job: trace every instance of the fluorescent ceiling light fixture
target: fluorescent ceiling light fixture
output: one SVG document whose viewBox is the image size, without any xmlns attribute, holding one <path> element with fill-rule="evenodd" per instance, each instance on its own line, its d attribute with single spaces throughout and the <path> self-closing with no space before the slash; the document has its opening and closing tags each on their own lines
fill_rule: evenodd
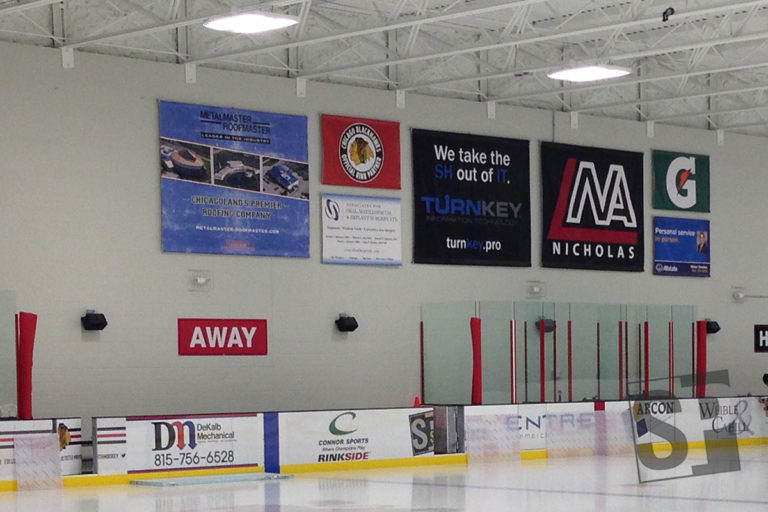
<svg viewBox="0 0 768 512">
<path fill-rule="evenodd" d="M 294 25 L 298 23 L 298 18 L 284 15 L 275 15 L 263 13 L 255 13 L 251 12 L 214 18 L 203 24 L 205 27 L 213 30 L 224 31 L 242 34 L 251 34 L 264 32 L 283 28 Z"/>
<path fill-rule="evenodd" d="M 558 80 L 577 82 L 586 82 L 616 78 L 627 75 L 632 71 L 628 68 L 608 65 L 590 65 L 588 66 L 575 67 L 558 70 L 547 75 L 550 78 Z"/>
</svg>

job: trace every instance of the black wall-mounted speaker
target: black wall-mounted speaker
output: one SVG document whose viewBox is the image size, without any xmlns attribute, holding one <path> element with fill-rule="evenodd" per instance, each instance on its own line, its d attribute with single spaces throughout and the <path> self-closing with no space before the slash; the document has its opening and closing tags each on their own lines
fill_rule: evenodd
<svg viewBox="0 0 768 512">
<path fill-rule="evenodd" d="M 351 332 L 357 329 L 358 324 L 355 318 L 351 316 L 340 316 L 335 322 L 336 325 L 339 331 L 344 332 Z"/>
<path fill-rule="evenodd" d="M 102 330 L 106 327 L 108 323 L 106 319 L 104 314 L 98 313 L 89 312 L 82 316 L 81 319 L 82 326 L 84 330 Z"/>
</svg>

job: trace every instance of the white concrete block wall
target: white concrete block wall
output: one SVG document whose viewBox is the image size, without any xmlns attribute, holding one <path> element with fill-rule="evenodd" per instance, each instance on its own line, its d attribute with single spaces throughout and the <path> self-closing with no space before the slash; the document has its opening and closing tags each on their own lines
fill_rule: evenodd
<svg viewBox="0 0 768 512">
<path fill-rule="evenodd" d="M 0 44 L 0 115 L 2 130 L 0 140 L 0 288 L 15 290 L 18 309 L 39 314 L 35 359 L 33 404 L 36 417 L 355 408 L 409 406 L 419 391 L 419 308 L 421 303 L 460 300 L 523 300 L 528 279 L 545 282 L 548 301 L 695 304 L 701 317 L 715 318 L 723 328 L 709 343 L 710 368 L 731 370 L 731 394 L 767 392 L 760 377 L 768 368 L 768 356 L 752 353 L 752 324 L 768 322 L 768 301 L 753 300 L 737 305 L 730 300 L 730 286 L 747 286 L 750 292 L 768 294 L 768 274 L 761 260 L 768 249 L 763 210 L 768 189 L 766 139 L 728 134 L 719 146 L 714 132 L 655 125 L 655 138 L 647 138 L 645 123 L 580 116 L 578 129 L 571 129 L 569 114 L 497 106 L 496 119 L 488 119 L 485 104 L 407 94 L 405 110 L 396 108 L 395 93 L 308 82 L 306 98 L 296 98 L 293 80 L 197 68 L 197 84 L 185 84 L 183 66 L 76 53 L 74 69 L 62 69 L 59 50 Z M 308 116 L 311 199 L 311 258 L 299 259 L 163 253 L 161 249 L 160 182 L 158 168 L 158 99 Z M 413 208 L 410 136 L 411 127 L 528 139 L 531 143 L 532 268 L 412 265 Z M 645 152 L 645 273 L 631 273 L 546 269 L 540 266 L 541 215 L 539 147 L 542 140 Z M 706 279 L 653 277 L 652 273 L 650 148 L 707 153 L 711 159 L 711 214 L 695 216 L 711 220 L 712 278 Z M 402 198 L 403 267 L 377 268 L 320 264 L 320 192 L 380 194 Z M 357 190 L 321 185 L 320 113 L 378 118 L 401 122 L 402 191 Z M 265 357 L 177 357 L 176 320 L 180 317 L 245 317 L 269 319 L 269 355 Z M 188 292 L 187 269 L 207 269 L 213 274 L 214 288 L 208 293 Z M 78 319 L 88 307 L 104 313 L 110 325 L 98 334 L 82 332 Z M 347 336 L 336 332 L 332 321 L 342 312 L 356 316 L 361 328 Z"/>
</svg>

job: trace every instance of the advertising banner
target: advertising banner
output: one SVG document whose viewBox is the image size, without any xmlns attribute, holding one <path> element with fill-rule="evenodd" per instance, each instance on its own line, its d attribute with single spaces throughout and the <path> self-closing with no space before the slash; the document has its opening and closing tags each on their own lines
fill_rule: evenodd
<svg viewBox="0 0 768 512">
<path fill-rule="evenodd" d="M 162 209 L 162 242 L 164 252 L 178 252 L 297 257 L 309 258 L 309 193 L 307 131 L 307 117 L 160 101 L 159 105 L 160 127 L 160 162 Z"/>
<path fill-rule="evenodd" d="M 639 481 L 642 483 L 667 479 L 707 475 L 740 470 L 740 464 L 737 437 L 748 437 L 752 424 L 748 399 L 728 399 L 706 398 L 695 400 L 669 399 L 630 401 Z M 692 456 L 691 449 L 696 446 L 690 443 L 703 440 L 706 457 Z M 654 445 L 670 447 L 664 450 L 654 449 Z"/>
<path fill-rule="evenodd" d="M 98 474 L 127 474 L 126 456 L 127 452 L 127 423 L 125 417 L 97 417 L 92 419 L 93 457 L 93 473 Z"/>
<path fill-rule="evenodd" d="M 23 420 L 13 420 L 3 421 L 0 436 L 0 480 L 12 480 L 16 478 L 16 463 L 14 453 L 14 444 L 16 439 L 39 436 L 43 434 L 57 435 L 61 471 L 61 475 L 73 475 L 82 473 L 82 431 L 80 418 L 60 418 L 58 419 Z"/>
<path fill-rule="evenodd" d="M 654 261 L 653 274 L 658 275 L 667 275 L 705 277 L 710 277 L 710 222 L 705 220 L 659 217 L 654 217 L 653 221 L 654 237 Z"/>
<path fill-rule="evenodd" d="M 323 145 L 323 171 L 322 180 L 323 184 L 374 188 L 397 189 L 401 188 L 400 171 L 400 146 L 399 123 L 387 121 L 330 115 L 325 114 L 320 117 Z"/>
<path fill-rule="evenodd" d="M 379 460 L 433 455 L 432 433 L 434 426 L 432 409 L 405 409 L 279 413 L 280 450 L 280 465 L 286 465 L 350 461 Z"/>
<path fill-rule="evenodd" d="M 371 197 L 329 194 L 322 194 L 322 231 L 323 235 L 322 258 L 323 263 L 329 263 L 396 266 L 402 264 L 401 229 L 401 201 L 397 198 Z"/>
<path fill-rule="evenodd" d="M 546 267 L 643 272 L 644 258 L 643 203 L 643 153 L 541 142 L 543 213 L 542 265 Z"/>
<path fill-rule="evenodd" d="M 264 466 L 264 428 L 262 415 L 254 415 L 163 417 L 126 417 L 125 443 L 126 449 L 126 468 L 128 472 L 219 468 L 245 466 Z"/>
<path fill-rule="evenodd" d="M 754 352 L 768 352 L 768 324 L 754 324 Z"/>
<path fill-rule="evenodd" d="M 414 263 L 512 266 L 531 266 L 529 142 L 521 140 L 414 129 L 412 135 L 414 190 Z"/>
<path fill-rule="evenodd" d="M 652 154 L 653 176 L 653 207 L 659 209 L 704 212 L 710 212 L 710 165 L 708 156 L 653 150 Z"/>
<path fill-rule="evenodd" d="M 217 319 L 179 318 L 178 323 L 178 355 L 267 355 L 267 319 Z"/>
</svg>

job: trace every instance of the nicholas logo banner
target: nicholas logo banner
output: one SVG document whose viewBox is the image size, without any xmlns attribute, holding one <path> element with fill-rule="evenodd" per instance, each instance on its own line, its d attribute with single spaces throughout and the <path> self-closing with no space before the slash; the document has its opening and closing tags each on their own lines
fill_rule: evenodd
<svg viewBox="0 0 768 512">
<path fill-rule="evenodd" d="M 543 234 L 542 263 L 544 267 L 631 271 L 643 271 L 644 244 L 643 235 L 643 153 L 541 142 L 543 210 Z"/>
<path fill-rule="evenodd" d="M 655 209 L 680 210 L 706 212 L 710 212 L 709 160 L 708 156 L 656 150 L 652 150 L 652 156 L 654 189 L 653 204 Z"/>
</svg>

